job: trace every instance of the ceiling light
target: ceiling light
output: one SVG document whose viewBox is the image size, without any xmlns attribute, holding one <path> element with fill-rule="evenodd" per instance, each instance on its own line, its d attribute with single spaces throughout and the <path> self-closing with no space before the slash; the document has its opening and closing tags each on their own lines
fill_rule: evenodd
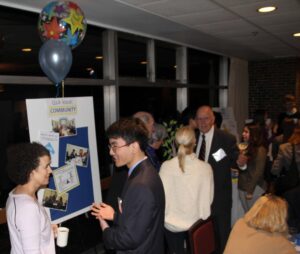
<svg viewBox="0 0 300 254">
<path fill-rule="evenodd" d="M 265 6 L 267 7 L 262 7 L 257 10 L 258 12 L 262 13 L 266 13 L 274 11 L 278 8 L 274 6 Z"/>
<path fill-rule="evenodd" d="M 96 56 L 95 58 L 96 60 L 100 60 L 103 59 L 103 56 Z"/>
<path fill-rule="evenodd" d="M 24 52 L 31 52 L 33 50 L 30 48 L 22 48 L 21 50 Z"/>
<path fill-rule="evenodd" d="M 300 37 L 300 32 L 296 32 L 298 33 L 294 33 L 293 36 L 296 37 Z"/>
</svg>

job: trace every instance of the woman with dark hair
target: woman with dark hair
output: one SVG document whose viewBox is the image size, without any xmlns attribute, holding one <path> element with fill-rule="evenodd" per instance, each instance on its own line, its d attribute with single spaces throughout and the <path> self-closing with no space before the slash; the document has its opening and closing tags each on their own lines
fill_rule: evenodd
<svg viewBox="0 0 300 254">
<path fill-rule="evenodd" d="M 243 218 L 239 219 L 232 229 L 225 249 L 224 254 L 288 254 L 297 254 L 296 250 L 292 243 L 287 238 L 287 233 L 288 229 L 286 221 L 287 217 L 287 203 L 281 198 L 271 195 L 267 195 L 259 198 L 246 214 Z"/>
<path fill-rule="evenodd" d="M 17 186 L 11 191 L 7 200 L 6 207 L 7 219 L 10 237 L 11 247 L 11 254 L 35 253 L 50 254 L 55 254 L 54 235 L 51 227 L 50 220 L 44 208 L 37 202 L 36 192 L 42 187 L 46 186 L 49 181 L 49 177 L 52 171 L 50 167 L 51 158 L 48 150 L 43 146 L 37 143 L 19 144 L 9 148 L 8 153 L 8 159 L 7 168 L 8 174 L 11 179 Z"/>
<path fill-rule="evenodd" d="M 245 212 L 247 212 L 258 198 L 264 193 L 266 188 L 266 184 L 264 180 L 264 174 L 267 152 L 265 145 L 265 143 L 261 129 L 258 125 L 251 123 L 245 125 L 242 135 L 242 140 L 247 146 L 246 150 L 242 152 L 248 157 L 247 166 L 244 170 L 240 170 L 239 174 L 238 181 L 239 196 L 243 207 Z"/>
</svg>

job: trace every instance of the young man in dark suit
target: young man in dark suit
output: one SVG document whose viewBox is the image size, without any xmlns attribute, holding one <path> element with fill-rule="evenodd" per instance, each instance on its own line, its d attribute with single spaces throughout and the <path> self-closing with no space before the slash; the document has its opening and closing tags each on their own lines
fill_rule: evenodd
<svg viewBox="0 0 300 254">
<path fill-rule="evenodd" d="M 239 154 L 235 137 L 219 129 L 214 126 L 215 120 L 215 116 L 210 106 L 201 106 L 197 111 L 195 120 L 200 133 L 199 136 L 196 150 L 196 154 L 211 165 L 213 170 L 214 182 L 214 198 L 212 206 L 212 215 L 214 223 L 215 235 L 217 246 L 217 253 L 223 253 L 231 228 L 231 218 L 232 196 L 231 168 L 236 166 L 236 163 L 241 166 L 246 164 L 246 158 Z M 202 144 L 204 139 L 204 149 Z"/>
<path fill-rule="evenodd" d="M 163 234 L 164 226 L 164 219 L 165 199 L 163 186 L 158 174 L 144 153 L 148 143 L 148 132 L 141 120 L 134 118 L 127 118 L 117 121 L 108 128 L 107 133 L 109 140 L 110 153 L 117 167 L 126 165 L 128 169 L 128 179 L 118 200 L 118 208 L 116 211 L 110 206 L 106 204 L 93 204 L 92 210 L 92 214 L 100 221 L 100 225 L 103 231 L 103 239 L 105 246 L 109 249 L 114 249 L 119 253 L 150 254 L 155 253 L 160 254 L 164 254 L 164 238 Z M 113 220 L 113 226 L 110 228 L 105 220 Z"/>
</svg>

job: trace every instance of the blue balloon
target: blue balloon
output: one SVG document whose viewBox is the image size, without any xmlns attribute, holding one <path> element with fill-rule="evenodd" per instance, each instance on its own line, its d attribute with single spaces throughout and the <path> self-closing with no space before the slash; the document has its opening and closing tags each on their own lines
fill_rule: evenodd
<svg viewBox="0 0 300 254">
<path fill-rule="evenodd" d="M 72 55 L 70 47 L 65 43 L 61 41 L 53 40 L 49 40 L 44 43 L 40 49 L 39 54 L 39 62 L 41 67 L 43 71 L 52 82 L 57 85 L 66 77 L 70 70 L 72 63 Z"/>
</svg>

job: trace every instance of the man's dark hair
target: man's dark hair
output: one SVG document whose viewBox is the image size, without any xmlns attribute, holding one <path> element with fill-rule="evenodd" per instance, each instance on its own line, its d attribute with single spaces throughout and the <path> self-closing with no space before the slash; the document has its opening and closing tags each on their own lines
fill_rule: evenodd
<svg viewBox="0 0 300 254">
<path fill-rule="evenodd" d="M 191 119 L 195 119 L 196 113 L 196 109 L 188 106 L 189 107 L 187 107 L 182 111 L 181 116 L 181 122 L 184 126 L 189 125 L 189 120 Z"/>
<path fill-rule="evenodd" d="M 123 118 L 118 121 L 114 123 L 107 129 L 107 133 L 106 133 L 108 138 L 121 138 L 125 140 L 127 144 L 133 143 L 134 142 L 138 142 L 139 146 L 142 151 L 145 151 L 148 145 L 148 131 L 144 123 L 139 119 L 130 117 L 131 118 Z"/>
<path fill-rule="evenodd" d="M 40 158 L 44 156 L 50 156 L 49 151 L 42 145 L 38 143 L 34 142 L 32 143 L 22 143 L 14 145 L 8 148 L 7 153 L 7 164 L 6 169 L 9 177 L 14 183 L 22 185 L 27 183 L 29 180 L 30 173 L 39 166 L 40 162 Z"/>
</svg>

